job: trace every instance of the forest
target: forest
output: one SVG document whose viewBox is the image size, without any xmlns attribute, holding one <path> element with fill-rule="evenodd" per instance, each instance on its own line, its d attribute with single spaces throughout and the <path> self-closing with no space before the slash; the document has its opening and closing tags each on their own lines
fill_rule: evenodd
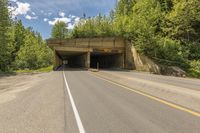
<svg viewBox="0 0 200 133">
<path fill-rule="evenodd" d="M 163 65 L 170 66 L 178 66 L 187 72 L 189 76 L 200 77 L 200 0 L 119 0 L 114 9 L 109 14 L 105 15 L 100 14 L 93 17 L 88 16 L 84 14 L 80 21 L 75 26 L 72 30 L 67 30 L 67 24 L 63 22 L 57 22 L 52 29 L 52 38 L 58 38 L 62 39 L 69 38 L 116 37 L 123 37 L 130 41 L 136 48 L 139 53 L 147 56 L 156 62 Z M 1 0 L 0 11 L 1 18 L 0 21 L 0 71 L 6 71 L 12 69 L 36 69 L 51 65 L 52 61 L 52 53 L 39 33 L 35 32 L 30 28 L 24 28 L 21 22 L 12 20 L 9 16 L 6 0 Z"/>
<path fill-rule="evenodd" d="M 103 15 L 99 14 L 98 16 L 86 18 L 84 15 L 83 19 L 75 26 L 69 37 L 75 38 L 90 37 L 107 37 L 111 36 L 118 37 L 123 37 L 131 41 L 136 48 L 140 54 L 143 54 L 154 60 L 156 62 L 163 65 L 173 66 L 177 66 L 181 68 L 187 72 L 191 76 L 196 77 L 200 77 L 200 0 L 120 0 L 116 6 L 114 10 L 111 11 L 109 15 Z"/>
<path fill-rule="evenodd" d="M 8 9 L 8 1 L 6 0 L 0 0 L 0 18 L 1 16 L 0 23 L 0 72 L 11 72 L 17 70 L 29 69 L 33 70 L 41 68 L 50 66 L 52 63 L 53 55 L 51 50 L 47 46 L 45 42 L 42 38 L 40 34 L 40 33 L 33 31 L 32 27 L 26 28 L 25 28 L 20 20 L 18 20 L 12 19 L 10 13 Z"/>
</svg>

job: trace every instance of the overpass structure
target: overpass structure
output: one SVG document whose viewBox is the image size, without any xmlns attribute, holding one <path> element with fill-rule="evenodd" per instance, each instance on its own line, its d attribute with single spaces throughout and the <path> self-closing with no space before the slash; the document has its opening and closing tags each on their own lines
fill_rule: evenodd
<svg viewBox="0 0 200 133">
<path fill-rule="evenodd" d="M 98 68 L 96 67 L 103 68 L 132 68 L 132 61 L 130 61 L 130 56 L 128 52 L 128 47 L 130 44 L 125 39 L 121 38 L 80 38 L 76 39 L 48 39 L 47 42 L 48 46 L 54 51 L 55 60 L 54 58 L 54 70 L 63 64 L 67 64 L 70 67 L 94 68 Z"/>
</svg>

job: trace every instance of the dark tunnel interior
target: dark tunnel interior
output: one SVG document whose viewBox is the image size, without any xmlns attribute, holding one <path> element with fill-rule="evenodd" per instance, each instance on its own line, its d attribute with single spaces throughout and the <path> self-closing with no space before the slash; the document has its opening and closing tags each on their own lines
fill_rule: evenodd
<svg viewBox="0 0 200 133">
<path fill-rule="evenodd" d="M 123 63 L 123 59 L 121 54 L 98 54 L 94 53 L 96 54 L 91 54 L 90 59 L 90 67 L 93 68 L 107 69 L 112 68 L 121 68 Z"/>
<path fill-rule="evenodd" d="M 68 56 L 68 57 L 64 59 L 63 64 L 65 64 L 66 67 L 75 68 L 82 68 L 86 67 L 85 64 L 86 66 L 86 62 L 87 54 L 80 54 L 78 55 L 74 55 Z"/>
<path fill-rule="evenodd" d="M 90 68 L 108 69 L 113 68 L 122 68 L 123 66 L 123 54 L 117 53 L 98 53 L 94 52 L 96 53 L 91 53 L 89 57 L 90 57 L 90 64 L 88 64 Z M 58 55 L 62 61 L 62 65 L 66 66 L 64 67 L 75 68 L 87 68 L 88 59 L 88 55 L 87 53 L 73 52 L 59 52 Z"/>
</svg>

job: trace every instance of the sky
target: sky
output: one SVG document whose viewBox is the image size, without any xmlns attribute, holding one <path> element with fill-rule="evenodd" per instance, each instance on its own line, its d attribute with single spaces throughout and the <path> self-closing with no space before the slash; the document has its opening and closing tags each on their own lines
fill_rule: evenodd
<svg viewBox="0 0 200 133">
<path fill-rule="evenodd" d="M 15 18 L 22 20 L 23 24 L 27 27 L 32 27 L 34 31 L 40 32 L 43 38 L 45 39 L 50 38 L 52 26 L 58 21 L 63 21 L 68 24 L 68 29 L 73 29 L 74 25 L 79 21 L 82 16 L 83 18 L 83 14 L 86 14 L 86 17 L 92 17 L 97 15 L 100 13 L 105 15 L 109 15 L 110 10 L 114 9 L 114 7 L 116 4 L 117 0 L 10 0 L 12 5 L 8 8 L 12 11 L 12 17 Z"/>
</svg>

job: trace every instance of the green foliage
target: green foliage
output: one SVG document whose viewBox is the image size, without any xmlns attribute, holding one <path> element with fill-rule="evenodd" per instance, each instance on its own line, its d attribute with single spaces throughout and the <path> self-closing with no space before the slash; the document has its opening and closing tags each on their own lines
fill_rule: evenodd
<svg viewBox="0 0 200 133">
<path fill-rule="evenodd" d="M 9 72 L 13 70 L 14 69 L 38 69 L 38 68 L 50 66 L 52 63 L 52 52 L 47 46 L 45 42 L 43 41 L 41 36 L 37 33 L 31 30 L 31 28 L 25 28 L 23 25 L 21 21 L 13 21 L 10 17 L 8 10 L 8 1 L 6 0 L 0 0 L 0 17 L 1 15 L 0 24 L 0 71 L 3 72 Z"/>
<path fill-rule="evenodd" d="M 59 22 L 56 22 L 52 29 L 51 37 L 55 39 L 63 39 L 67 38 L 68 34 L 68 31 L 66 23 L 61 21 L 57 21 Z"/>
<path fill-rule="evenodd" d="M 12 31 L 11 22 L 9 16 L 9 14 L 7 6 L 8 3 L 7 0 L 0 0 L 0 17 L 1 15 L 0 22 L 0 70 L 3 71 L 8 71 L 10 67 L 11 63 L 11 54 L 13 50 L 12 39 Z"/>
<path fill-rule="evenodd" d="M 26 35 L 24 26 L 23 25 L 21 21 L 22 20 L 15 22 L 14 25 L 14 50 L 12 54 L 13 55 L 13 59 L 14 61 L 17 54 L 20 49 L 20 47 L 24 45 L 25 41 L 24 43 Z"/>
<path fill-rule="evenodd" d="M 102 17 L 101 15 L 93 18 L 85 18 L 80 21 L 72 31 L 72 37 L 76 38 L 89 37 L 107 37 L 111 36 L 116 37 L 120 36 L 125 38 L 131 41 L 132 43 L 140 53 L 148 56 L 161 64 L 166 65 L 180 66 L 186 70 L 193 69 L 191 70 L 198 69 L 189 63 L 194 60 L 200 60 L 200 6 L 200 0 L 119 0 L 116 6 L 115 10 L 110 12 L 110 16 L 106 16 Z M 198 63 L 195 64 L 199 65 Z"/>
<path fill-rule="evenodd" d="M 200 60 L 200 42 L 188 42 L 187 45 L 187 47 L 189 51 L 188 59 L 191 60 Z"/>
<path fill-rule="evenodd" d="M 105 37 L 114 36 L 113 34 L 112 19 L 105 16 L 102 16 L 100 13 L 99 15 L 93 18 L 86 19 L 82 19 L 75 27 L 72 32 L 72 37 L 76 38 L 83 37 L 85 38 L 90 37 Z"/>
<path fill-rule="evenodd" d="M 136 2 L 136 0 L 119 0 L 119 1 L 116 6 L 116 14 L 117 16 L 121 16 L 128 15 L 132 13 L 132 8 Z"/>
<path fill-rule="evenodd" d="M 189 76 L 196 77 L 196 78 L 200 78 L 200 61 L 198 60 L 199 61 L 195 60 L 193 61 L 191 61 L 190 64 L 190 69 L 188 70 Z"/>
<path fill-rule="evenodd" d="M 199 40 L 200 32 L 200 25 L 199 27 L 200 19 L 200 1 L 198 0 L 193 0 L 189 1 L 183 0 L 174 0 L 173 5 L 174 5 L 172 9 L 173 9 L 172 11 L 166 14 L 166 25 L 163 26 L 164 32 L 166 32 L 168 36 L 173 37 L 171 38 L 178 39 L 183 41 L 185 40 L 190 41 L 194 41 Z"/>
<path fill-rule="evenodd" d="M 15 66 L 19 69 L 37 69 L 42 67 L 46 67 L 52 64 L 52 53 L 50 49 L 48 48 L 47 48 L 46 44 L 42 39 L 40 35 L 35 33 L 30 29 L 26 29 L 24 43 L 20 48 L 20 49 L 18 52 L 15 62 Z"/>
<path fill-rule="evenodd" d="M 33 73 L 37 72 L 35 73 L 40 72 L 51 72 L 53 70 L 53 66 L 49 66 L 47 67 L 42 68 L 35 70 L 25 69 L 21 70 L 17 70 L 14 72 L 19 73 Z"/>
</svg>

